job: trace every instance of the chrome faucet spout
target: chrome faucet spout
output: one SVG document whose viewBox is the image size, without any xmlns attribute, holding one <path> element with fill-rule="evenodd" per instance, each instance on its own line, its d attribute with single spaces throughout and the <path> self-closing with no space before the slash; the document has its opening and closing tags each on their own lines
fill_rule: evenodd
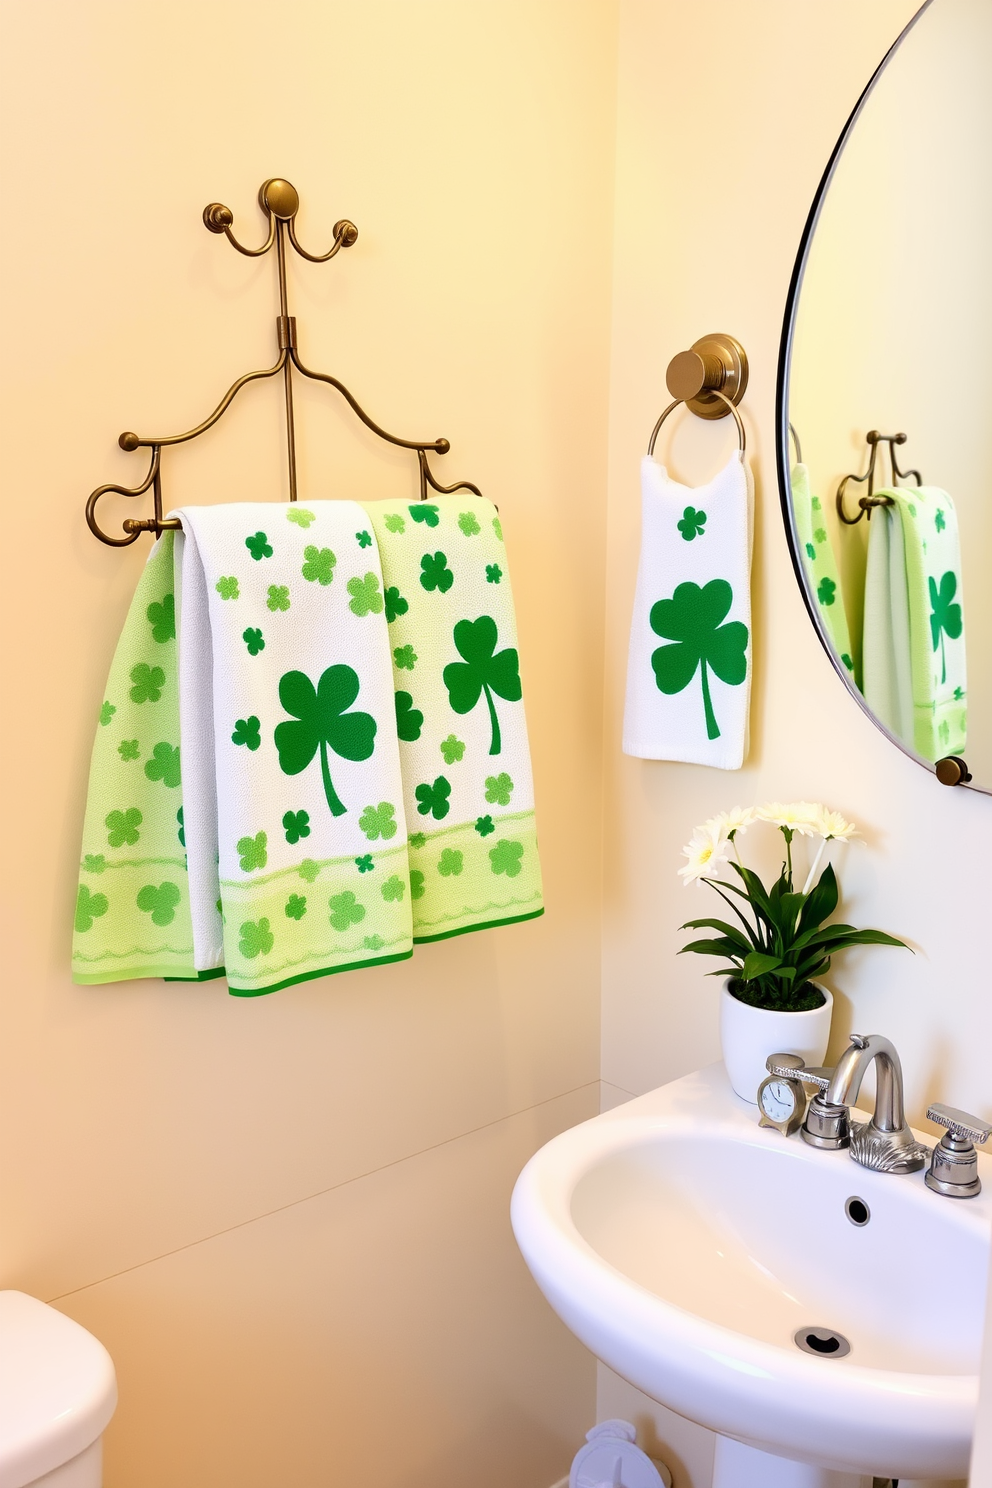
<svg viewBox="0 0 992 1488">
<path fill-rule="evenodd" d="M 803 1135 L 817 1146 L 845 1146 L 848 1123 L 850 1156 L 864 1166 L 880 1171 L 904 1174 L 921 1170 L 929 1156 L 929 1150 L 915 1139 L 905 1119 L 902 1068 L 897 1051 L 889 1040 L 879 1035 L 864 1036 L 855 1034 L 831 1075 L 828 1088 L 811 1103 Z M 849 1108 L 857 1099 L 866 1072 L 874 1061 L 876 1069 L 876 1101 L 874 1115 L 869 1123 L 849 1123 Z"/>
<path fill-rule="evenodd" d="M 848 1048 L 837 1064 L 824 1098 L 827 1103 L 849 1107 L 856 1103 L 864 1077 L 873 1060 L 876 1065 L 876 1103 L 872 1126 L 877 1132 L 895 1134 L 906 1128 L 902 1069 L 897 1051 L 889 1039 L 879 1035 L 864 1036 L 853 1034 Z"/>
</svg>

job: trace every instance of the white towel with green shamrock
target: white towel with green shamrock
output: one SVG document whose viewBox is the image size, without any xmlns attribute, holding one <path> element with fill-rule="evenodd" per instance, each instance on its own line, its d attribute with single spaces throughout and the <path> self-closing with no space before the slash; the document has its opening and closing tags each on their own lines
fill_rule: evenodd
<svg viewBox="0 0 992 1488">
<path fill-rule="evenodd" d="M 248 997 L 348 968 L 403 959 L 413 951 L 406 835 L 382 577 L 376 544 L 363 508 L 347 500 L 295 505 L 250 503 L 183 509 L 176 513 L 184 526 L 175 548 L 181 575 L 179 618 L 179 680 L 193 937 L 197 969 L 225 966 L 230 991 Z"/>
<path fill-rule="evenodd" d="M 888 487 L 877 493 L 891 498 L 894 506 L 875 510 L 891 512 L 899 518 L 908 608 L 912 703 L 912 734 L 901 734 L 924 758 L 932 761 L 964 750 L 967 738 L 967 683 L 965 634 L 959 538 L 956 513 L 949 495 L 938 487 Z M 867 690 L 869 637 L 866 624 L 866 698 L 871 701 Z M 866 615 L 872 601 L 866 587 Z M 869 552 L 877 537 L 872 531 Z"/>
<path fill-rule="evenodd" d="M 183 796 L 180 776 L 178 674 L 173 576 L 173 532 L 167 531 L 154 544 L 137 587 L 110 669 L 93 748 L 84 826 L 72 954 L 73 980 L 86 984 L 147 977 L 196 978 L 185 855 Z"/>
<path fill-rule="evenodd" d="M 792 506 L 798 540 L 810 590 L 816 600 L 819 614 L 835 652 L 851 676 L 856 676 L 856 659 L 853 653 L 843 593 L 832 544 L 819 497 L 812 494 L 808 468 L 799 462 L 791 472 Z"/>
<path fill-rule="evenodd" d="M 691 489 L 671 479 L 665 469 L 649 456 L 642 461 L 642 538 L 629 645 L 623 752 L 637 757 L 696 763 L 724 769 L 739 769 L 747 753 L 751 660 L 750 581 L 754 485 L 744 456 L 737 451 L 709 484 Z"/>
<path fill-rule="evenodd" d="M 875 716 L 892 734 L 914 748 L 912 650 L 907 569 L 902 521 L 898 507 L 881 505 L 870 508 L 864 599 L 862 653 L 862 693 Z"/>
<path fill-rule="evenodd" d="M 425 503 L 366 503 L 365 509 L 376 534 L 381 555 L 410 848 L 414 941 L 423 942 L 534 917 L 544 912 L 530 761 L 520 682 L 515 620 L 500 521 L 491 503 L 473 496 L 447 495 Z"/>
</svg>

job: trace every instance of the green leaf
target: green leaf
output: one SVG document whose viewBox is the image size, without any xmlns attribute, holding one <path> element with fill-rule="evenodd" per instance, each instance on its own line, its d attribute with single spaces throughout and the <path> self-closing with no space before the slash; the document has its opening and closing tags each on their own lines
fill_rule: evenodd
<svg viewBox="0 0 992 1488">
<path fill-rule="evenodd" d="M 828 863 L 819 880 L 807 897 L 799 922 L 799 928 L 801 932 L 821 923 L 836 910 L 839 894 L 836 878 L 832 865 Z"/>
<path fill-rule="evenodd" d="M 691 953 L 718 955 L 731 955 L 740 954 L 743 948 L 727 937 L 722 937 L 718 939 L 704 939 L 692 942 L 682 947 L 678 954 Z M 749 950 L 744 950 L 744 956 L 756 954 Z"/>
<path fill-rule="evenodd" d="M 782 963 L 779 957 L 752 951 L 745 959 L 742 972 L 744 979 L 749 981 L 765 975 L 778 969 Z"/>
<path fill-rule="evenodd" d="M 705 918 L 686 922 L 679 929 L 696 929 L 707 928 L 719 930 L 722 935 L 736 944 L 746 953 L 752 949 L 752 943 L 738 930 L 723 920 L 712 918 Z"/>
</svg>

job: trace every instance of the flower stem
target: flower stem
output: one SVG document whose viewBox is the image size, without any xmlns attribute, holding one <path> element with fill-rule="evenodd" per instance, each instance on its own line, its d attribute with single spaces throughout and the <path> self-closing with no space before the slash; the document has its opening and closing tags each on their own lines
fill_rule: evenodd
<svg viewBox="0 0 992 1488">
<path fill-rule="evenodd" d="M 809 893 L 827 843 L 828 838 L 822 838 L 821 842 L 813 863 L 806 880 L 802 892 L 805 895 Z"/>
</svg>

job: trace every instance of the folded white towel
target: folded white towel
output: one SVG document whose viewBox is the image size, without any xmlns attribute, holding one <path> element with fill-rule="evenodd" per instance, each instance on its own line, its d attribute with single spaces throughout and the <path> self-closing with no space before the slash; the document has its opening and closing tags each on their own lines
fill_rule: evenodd
<svg viewBox="0 0 992 1488">
<path fill-rule="evenodd" d="M 648 456 L 642 461 L 642 542 L 631 629 L 623 742 L 623 752 L 633 756 L 704 764 L 725 769 L 739 769 L 747 753 L 751 657 L 750 569 L 751 565 L 753 483 L 744 455 L 737 451 L 709 484 L 693 489 L 672 480 L 665 469 Z"/>
<path fill-rule="evenodd" d="M 179 686 L 183 757 L 184 815 L 196 970 L 225 966 L 231 992 L 252 995 L 349 967 L 399 959 L 413 951 L 408 861 L 389 645 L 378 551 L 366 514 L 355 502 L 335 501 L 308 505 L 238 504 L 180 510 L 184 533 L 177 541 L 177 566 L 181 571 L 179 619 Z"/>
</svg>

